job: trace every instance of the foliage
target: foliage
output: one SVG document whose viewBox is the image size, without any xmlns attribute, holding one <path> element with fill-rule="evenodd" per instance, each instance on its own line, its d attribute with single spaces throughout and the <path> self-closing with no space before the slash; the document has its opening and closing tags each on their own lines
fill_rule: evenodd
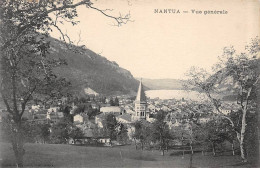
<svg viewBox="0 0 260 171">
<path fill-rule="evenodd" d="M 64 116 L 65 119 L 71 121 L 69 122 L 73 123 L 73 116 L 74 115 L 70 114 L 71 108 L 70 106 L 66 105 L 62 107 L 61 110 L 63 112 Z"/>
<path fill-rule="evenodd" d="M 108 136 L 111 140 L 115 140 L 117 139 L 117 135 L 119 131 L 120 125 L 120 124 L 116 119 L 116 118 L 113 114 L 109 114 L 105 116 L 105 118 L 102 123 L 103 123 L 104 131 L 105 136 Z"/>
<path fill-rule="evenodd" d="M 114 101 L 114 105 L 117 106 L 119 106 L 119 101 L 117 97 L 116 97 Z"/>
<path fill-rule="evenodd" d="M 110 98 L 109 104 L 111 105 L 109 106 L 119 106 L 119 101 L 117 97 L 114 98 L 116 99 Z"/>
<path fill-rule="evenodd" d="M 240 144 L 240 149 L 242 161 L 247 162 L 245 151 L 245 142 L 247 126 L 248 110 L 253 108 L 256 112 L 256 87 L 259 81 L 260 73 L 258 68 L 260 59 L 257 59 L 260 51 L 260 40 L 256 38 L 252 39 L 251 43 L 244 49 L 247 51 L 239 54 L 238 55 L 233 47 L 225 47 L 223 50 L 223 55 L 219 57 L 219 61 L 214 67 L 213 74 L 210 74 L 206 71 L 204 69 L 192 68 L 188 74 L 190 78 L 188 81 L 188 86 L 205 93 L 208 99 L 211 103 L 214 108 L 216 116 L 220 117 L 227 120 L 229 124 L 232 128 L 235 133 Z M 236 94 L 237 103 L 240 107 L 236 115 L 226 115 L 222 109 L 226 107 L 224 107 L 221 99 L 215 96 L 214 94 L 219 93 L 223 93 L 227 94 L 231 92 L 232 94 Z"/>
<path fill-rule="evenodd" d="M 77 15 L 76 6 L 84 5 L 88 8 L 95 10 L 110 18 L 114 19 L 118 25 L 124 24 L 129 21 L 130 13 L 124 16 L 116 17 L 107 14 L 105 10 L 101 10 L 93 6 L 93 3 L 88 0 L 82 0 L 78 1 L 70 0 L 58 0 L 54 1 L 46 0 L 36 1 L 2 0 L 0 3 L 0 46 L 1 60 L 1 94 L 9 115 L 6 119 L 9 119 L 10 127 L 14 127 L 11 132 L 13 136 L 12 141 L 13 148 L 16 158 L 17 167 L 22 167 L 24 151 L 23 146 L 22 126 L 21 119 L 28 102 L 35 98 L 39 99 L 43 97 L 43 101 L 52 101 L 62 96 L 62 91 L 69 85 L 65 80 L 56 76 L 53 71 L 53 68 L 65 64 L 65 61 L 58 58 L 51 58 L 48 54 L 50 46 L 48 40 L 49 32 L 56 28 L 60 33 L 64 42 L 72 43 L 67 35 L 63 33 L 59 26 L 64 22 L 69 22 L 73 25 L 78 24 L 74 19 Z"/>
<path fill-rule="evenodd" d="M 113 98 L 110 98 L 109 102 L 110 106 L 115 106 Z"/>
<path fill-rule="evenodd" d="M 51 143 L 58 144 L 62 144 L 67 143 L 67 142 L 69 138 L 69 128 L 71 125 L 70 123 L 65 121 L 66 120 L 61 120 L 61 121 L 53 125 L 52 124 L 50 138 Z"/>
<path fill-rule="evenodd" d="M 51 143 L 57 144 L 61 144 L 68 143 L 69 138 L 75 139 L 74 140 L 78 138 L 82 138 L 84 136 L 84 132 L 79 128 L 76 126 L 69 120 L 65 118 L 64 118 L 59 121 L 59 122 L 52 125 L 50 129 L 51 129 L 50 134 L 50 139 Z"/>
<path fill-rule="evenodd" d="M 25 142 L 36 143 L 34 142 L 41 143 L 45 143 L 49 141 L 50 129 L 50 125 L 46 123 L 43 124 L 41 123 L 28 122 L 25 120 L 23 120 L 22 125 L 22 133 L 23 139 Z M 10 142 L 12 142 L 12 132 L 11 134 L 12 128 L 10 128 L 10 124 L 3 122 L 1 125 L 1 129 L 2 137 L 5 141 Z M 7 119 L 6 121 L 8 122 Z"/>
<path fill-rule="evenodd" d="M 150 147 L 153 140 L 152 139 L 152 131 L 151 124 L 145 121 L 135 121 L 137 122 L 133 123 L 135 129 L 133 137 L 134 139 L 139 141 L 141 143 L 141 147 L 142 149 L 146 146 Z"/>
<path fill-rule="evenodd" d="M 156 121 L 151 124 L 152 128 L 152 139 L 155 141 L 159 142 L 160 148 L 160 149 L 165 150 L 163 149 L 167 148 L 167 144 L 171 138 L 171 136 L 170 132 L 169 127 L 166 122 L 165 120 L 166 116 L 167 113 L 163 111 L 160 110 L 156 115 Z"/>
<path fill-rule="evenodd" d="M 84 135 L 83 131 L 79 128 L 73 125 L 73 126 L 70 127 L 68 133 L 68 137 L 73 139 L 74 140 L 78 138 L 82 138 Z"/>
<path fill-rule="evenodd" d="M 127 126 L 121 123 L 119 127 L 117 137 L 117 141 L 121 144 L 127 144 L 128 140 L 129 140 Z"/>
</svg>

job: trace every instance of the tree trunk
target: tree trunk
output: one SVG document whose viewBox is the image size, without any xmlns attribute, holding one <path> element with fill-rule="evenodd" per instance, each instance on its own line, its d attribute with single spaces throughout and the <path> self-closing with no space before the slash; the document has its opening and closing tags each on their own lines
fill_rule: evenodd
<svg viewBox="0 0 260 171">
<path fill-rule="evenodd" d="M 164 156 L 164 142 L 162 138 L 162 136 L 160 136 L 160 145 L 161 155 Z"/>
<path fill-rule="evenodd" d="M 212 150 L 214 157 L 216 154 L 215 149 L 215 145 L 216 144 L 212 143 Z"/>
<path fill-rule="evenodd" d="M 191 153 L 190 156 L 190 160 L 189 167 L 192 168 L 192 163 L 193 157 L 193 153 Z"/>
<path fill-rule="evenodd" d="M 192 154 L 194 154 L 193 148 L 191 143 L 190 145 L 190 149 Z"/>
<path fill-rule="evenodd" d="M 232 154 L 234 157 L 235 153 L 234 146 L 234 142 L 232 142 Z"/>
<path fill-rule="evenodd" d="M 12 146 L 14 151 L 16 161 L 16 165 L 18 168 L 22 168 L 23 166 L 23 158 L 25 151 L 23 147 L 24 143 L 23 145 L 23 139 L 21 129 L 21 124 L 19 123 L 15 131 L 16 132 L 13 132 L 12 142 Z"/>
<path fill-rule="evenodd" d="M 162 147 L 161 151 L 161 155 L 164 156 L 164 149 Z"/>
<path fill-rule="evenodd" d="M 246 127 L 246 111 L 247 113 L 246 109 L 243 110 L 242 123 L 240 137 L 240 147 L 242 162 L 247 162 L 246 156 L 245 153 L 245 146 L 244 142 Z"/>
<path fill-rule="evenodd" d="M 134 137 L 135 147 L 136 151 L 137 150 L 137 146 L 136 139 Z"/>
</svg>

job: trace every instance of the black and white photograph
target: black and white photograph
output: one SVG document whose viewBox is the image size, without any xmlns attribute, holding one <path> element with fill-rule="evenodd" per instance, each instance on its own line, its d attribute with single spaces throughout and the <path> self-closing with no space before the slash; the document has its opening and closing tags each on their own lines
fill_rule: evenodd
<svg viewBox="0 0 260 171">
<path fill-rule="evenodd" d="M 189 168 L 260 168 L 259 150 L 260 138 L 260 67 L 260 0 L 0 0 L 0 168 Z"/>
</svg>

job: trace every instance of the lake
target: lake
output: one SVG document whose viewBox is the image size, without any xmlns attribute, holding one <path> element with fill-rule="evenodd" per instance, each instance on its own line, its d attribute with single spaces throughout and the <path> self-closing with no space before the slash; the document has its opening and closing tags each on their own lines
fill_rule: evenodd
<svg viewBox="0 0 260 171">
<path fill-rule="evenodd" d="M 176 90 L 175 90 L 149 90 L 145 91 L 146 96 L 152 99 L 158 98 L 163 99 L 180 99 L 185 98 L 183 99 L 189 100 L 187 99 L 198 101 L 205 99 L 206 96 L 195 91 Z"/>
</svg>

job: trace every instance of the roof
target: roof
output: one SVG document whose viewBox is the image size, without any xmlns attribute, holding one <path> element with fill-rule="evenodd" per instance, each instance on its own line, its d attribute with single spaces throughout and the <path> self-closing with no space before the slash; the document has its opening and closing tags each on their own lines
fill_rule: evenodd
<svg viewBox="0 0 260 171">
<path fill-rule="evenodd" d="M 118 106 L 110 106 L 108 107 L 102 107 L 100 108 L 100 112 L 107 113 L 111 113 L 109 112 L 113 113 L 119 112 L 117 113 L 119 113 L 123 110 Z"/>
<path fill-rule="evenodd" d="M 140 81 L 140 82 L 137 94 L 136 98 L 136 102 L 146 102 L 146 97 L 142 83 L 142 81 Z"/>
<path fill-rule="evenodd" d="M 129 122 L 131 122 L 131 115 L 129 114 L 123 114 L 125 115 L 120 115 L 116 117 L 119 118 Z"/>
</svg>

